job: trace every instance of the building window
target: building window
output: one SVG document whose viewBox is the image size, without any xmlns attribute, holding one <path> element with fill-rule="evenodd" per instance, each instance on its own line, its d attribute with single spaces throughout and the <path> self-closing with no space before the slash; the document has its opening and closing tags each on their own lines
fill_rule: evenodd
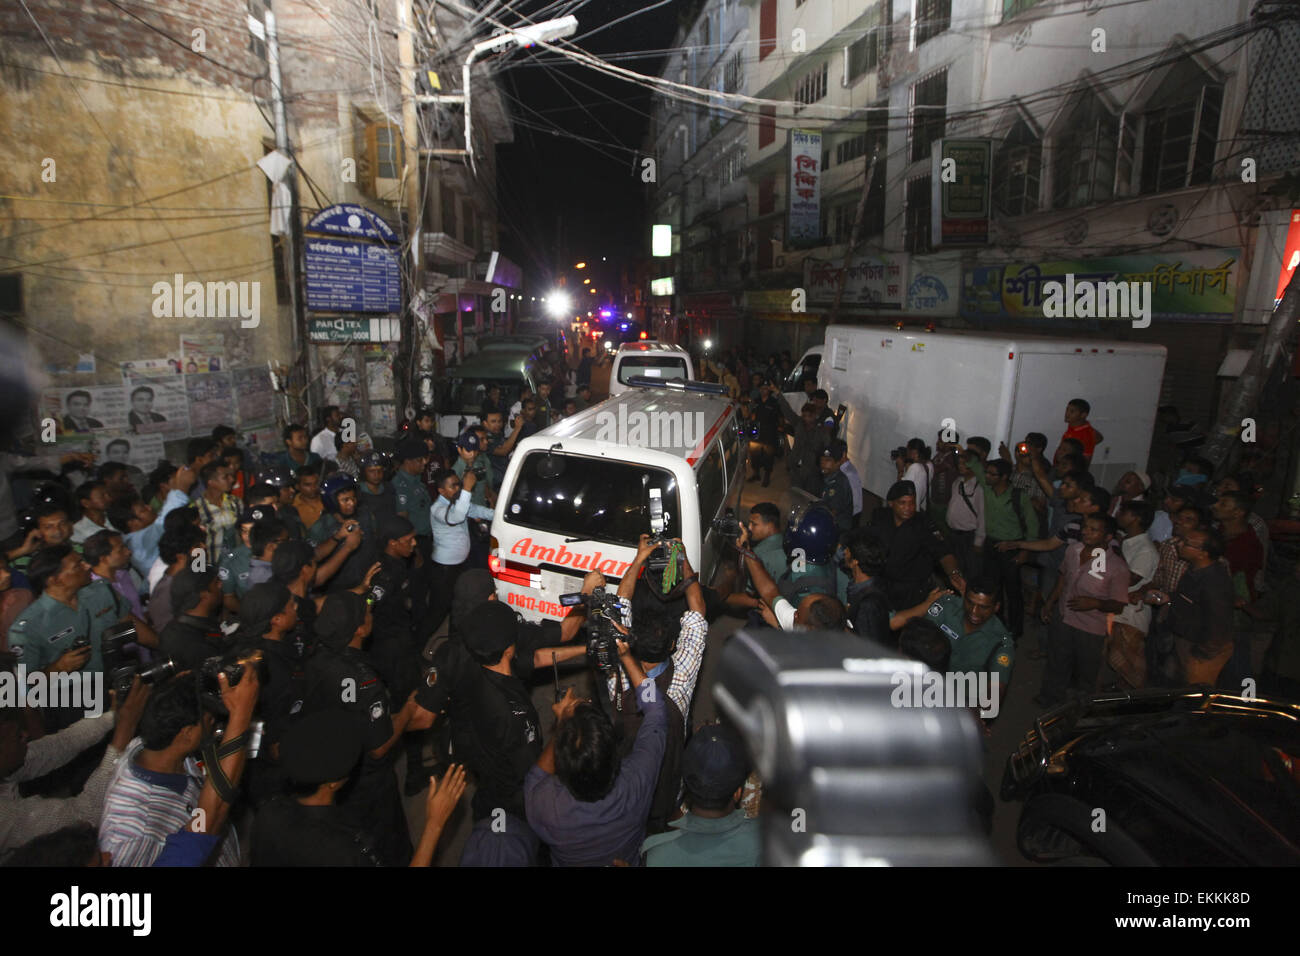
<svg viewBox="0 0 1300 956">
<path fill-rule="evenodd" d="M 724 67 L 724 91 L 730 93 L 738 92 L 743 87 L 744 78 L 742 50 L 737 50 L 727 62 Z"/>
<path fill-rule="evenodd" d="M 1003 8 L 1003 20 L 1011 19 L 1022 12 L 1031 8 L 1041 2 L 1041 0 L 1002 0 Z"/>
<path fill-rule="evenodd" d="M 1161 84 L 1143 116 L 1141 192 L 1151 193 L 1207 183 L 1211 180 L 1222 105 L 1223 87 L 1211 83 L 1193 63 L 1184 61 L 1171 71 Z"/>
<path fill-rule="evenodd" d="M 927 175 L 907 181 L 905 204 L 904 247 L 907 252 L 918 254 L 931 252 L 930 239 L 931 213 L 931 177 Z"/>
<path fill-rule="evenodd" d="M 370 127 L 370 136 L 367 142 L 370 149 L 372 165 L 379 179 L 399 179 L 401 174 L 401 145 L 400 134 L 396 126 L 384 124 L 377 124 Z"/>
<path fill-rule="evenodd" d="M 873 28 L 869 33 L 845 48 L 845 69 L 844 86 L 850 86 L 868 72 L 877 68 L 879 62 L 880 44 L 880 33 L 878 28 Z"/>
<path fill-rule="evenodd" d="M 758 139 L 758 145 L 760 149 L 774 142 L 776 133 L 775 114 L 775 106 L 762 106 L 760 112 Z"/>
<path fill-rule="evenodd" d="M 911 138 L 910 147 L 910 161 L 919 161 L 930 157 L 932 142 L 945 136 L 947 79 L 945 68 L 911 87 L 912 110 L 909 130 Z"/>
<path fill-rule="evenodd" d="M 1053 208 L 1074 208 L 1108 200 L 1112 197 L 1115 176 L 1118 121 L 1095 94 L 1088 92 L 1081 95 L 1061 126 L 1062 133 L 1055 138 L 1053 149 Z"/>
<path fill-rule="evenodd" d="M 775 50 L 776 46 L 777 14 L 776 0 L 762 0 L 760 10 L 760 26 L 759 57 L 760 61 Z"/>
<path fill-rule="evenodd" d="M 994 200 L 1000 211 L 1006 215 L 1017 216 L 1036 211 L 1039 206 L 1040 175 L 1042 152 L 1041 142 L 1022 118 L 1017 122 L 996 154 Z"/>
<path fill-rule="evenodd" d="M 847 243 L 850 239 L 853 222 L 856 215 L 857 202 L 849 202 L 836 206 L 830 213 L 830 239 L 833 244 L 840 244 Z"/>
<path fill-rule="evenodd" d="M 457 220 L 457 197 L 455 192 L 447 187 L 441 187 L 442 230 L 446 235 L 454 238 L 458 235 Z"/>
<path fill-rule="evenodd" d="M 760 181 L 758 196 L 758 215 L 762 216 L 772 213 L 775 209 L 776 192 L 775 187 L 775 178 L 770 176 Z"/>
<path fill-rule="evenodd" d="M 951 0 L 914 0 L 914 36 L 913 49 L 948 29 L 951 21 Z"/>
<path fill-rule="evenodd" d="M 800 112 L 803 107 L 820 100 L 825 97 L 827 90 L 828 65 L 824 63 L 819 67 L 806 74 L 796 83 L 793 97 L 797 104 L 793 109 L 796 114 Z"/>
<path fill-rule="evenodd" d="M 867 148 L 868 135 L 864 132 L 855 136 L 836 145 L 835 152 L 835 164 L 839 165 L 854 160 L 866 154 Z"/>
</svg>

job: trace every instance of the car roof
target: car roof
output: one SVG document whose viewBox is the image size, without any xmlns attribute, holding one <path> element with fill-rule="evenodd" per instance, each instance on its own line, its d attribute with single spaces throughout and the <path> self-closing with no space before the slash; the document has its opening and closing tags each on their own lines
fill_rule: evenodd
<svg viewBox="0 0 1300 956">
<path fill-rule="evenodd" d="M 618 353 L 645 352 L 653 352 L 670 353 L 683 356 L 689 356 L 688 352 L 680 346 L 656 341 L 637 340 L 623 343 L 618 348 Z"/>
<path fill-rule="evenodd" d="M 533 357 L 533 350 L 526 348 L 509 349 L 505 347 L 470 356 L 461 363 L 449 368 L 446 373 L 446 378 L 512 378 L 523 373 Z"/>
<path fill-rule="evenodd" d="M 633 386 L 625 392 L 589 407 L 550 426 L 520 443 L 519 448 L 526 450 L 545 449 L 559 442 L 565 451 L 615 458 L 667 456 L 685 460 L 692 468 L 736 406 L 725 396 L 664 388 Z M 620 416 L 634 412 L 690 414 L 703 413 L 703 434 L 695 447 L 687 448 L 672 444 L 632 448 L 596 438 L 602 430 L 608 428 L 608 415 Z"/>
</svg>

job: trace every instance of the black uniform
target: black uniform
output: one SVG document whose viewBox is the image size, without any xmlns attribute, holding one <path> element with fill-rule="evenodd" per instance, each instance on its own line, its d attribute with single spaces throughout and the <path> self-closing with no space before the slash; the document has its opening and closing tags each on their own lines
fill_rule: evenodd
<svg viewBox="0 0 1300 956">
<path fill-rule="evenodd" d="M 280 795 L 259 808 L 254 824 L 251 843 L 251 866 L 346 866 L 365 867 L 382 865 L 374 839 L 363 830 L 350 824 L 343 809 L 337 805 L 317 806 L 304 806 L 287 795 Z"/>
<path fill-rule="evenodd" d="M 178 671 L 189 670 L 197 671 L 207 658 L 224 654 L 232 648 L 232 642 L 227 639 L 216 618 L 200 618 L 187 614 L 180 614 L 171 620 L 158 635 L 161 653 L 175 662 Z"/>
<path fill-rule="evenodd" d="M 847 618 L 855 634 L 866 639 L 874 640 L 886 646 L 897 646 L 897 640 L 889 628 L 889 601 L 878 579 L 850 583 L 848 590 Z"/>
<path fill-rule="evenodd" d="M 522 820 L 525 816 L 523 785 L 525 776 L 542 752 L 540 721 L 526 683 L 532 676 L 534 651 L 545 645 L 543 628 L 521 626 L 510 676 L 489 671 L 476 662 L 459 639 L 448 640 L 435 653 L 436 684 L 421 688 L 416 697 L 419 705 L 435 713 L 446 713 L 449 719 L 455 755 L 474 775 L 478 785 L 471 804 L 474 821 L 490 817 L 497 807 Z"/>
<path fill-rule="evenodd" d="M 363 652 L 351 647 L 336 650 L 322 646 L 308 659 L 305 713 L 338 708 L 353 714 L 365 724 L 365 756 L 356 778 L 340 795 L 338 802 L 344 821 L 358 829 L 369 827 L 377 838 L 376 851 L 385 865 L 406 866 L 413 852 L 394 772 L 397 748 L 393 747 L 382 758 L 376 759 L 369 754 L 383 745 L 392 737 L 394 731 L 387 688 Z"/>
<path fill-rule="evenodd" d="M 846 532 L 853 526 L 853 502 L 852 491 L 846 475 L 836 467 L 830 474 L 823 474 L 822 494 L 819 503 L 825 506 L 832 512 L 837 530 L 842 534 Z"/>
<path fill-rule="evenodd" d="M 952 553 L 944 537 L 927 514 L 919 512 L 899 526 L 895 524 L 893 512 L 888 506 L 876 509 L 872 517 L 871 526 L 886 548 L 886 567 L 883 575 L 885 590 L 893 610 L 902 610 L 916 605 L 926 597 L 931 588 L 931 575 L 936 564 L 944 557 Z"/>
<path fill-rule="evenodd" d="M 376 515 L 372 509 L 359 508 L 354 515 L 341 521 L 339 515 L 324 512 L 311 529 L 308 541 L 315 547 L 337 533 L 344 522 L 355 521 L 360 525 L 363 537 L 360 546 L 347 557 L 341 566 L 325 585 L 328 591 L 335 592 L 354 588 L 362 582 L 368 570 L 379 558 Z"/>
</svg>

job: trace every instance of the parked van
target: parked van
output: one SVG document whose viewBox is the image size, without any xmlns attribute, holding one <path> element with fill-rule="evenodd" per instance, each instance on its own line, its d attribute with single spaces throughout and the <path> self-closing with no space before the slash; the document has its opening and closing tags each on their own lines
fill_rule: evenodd
<svg viewBox="0 0 1300 956">
<path fill-rule="evenodd" d="M 501 402 L 506 409 L 518 400 L 524 387 L 535 390 L 540 374 L 540 352 L 525 346 L 517 346 L 512 349 L 505 348 L 482 351 L 471 356 L 458 365 L 448 369 L 437 402 L 438 434 L 453 439 L 458 437 L 469 424 L 478 420 L 489 388 L 494 385 L 501 387 Z"/>
<path fill-rule="evenodd" d="M 703 583 L 711 582 L 726 541 L 711 525 L 730 508 L 737 508 L 746 470 L 736 405 L 705 383 L 672 383 L 654 387 L 634 386 L 621 395 L 592 406 L 520 442 L 512 456 L 496 502 L 489 567 L 496 580 L 498 597 L 532 621 L 562 618 L 568 610 L 559 603 L 560 594 L 579 591 L 583 576 L 590 570 L 600 570 L 614 587 L 635 558 L 639 535 L 651 532 L 651 500 L 657 496 L 662 503 L 666 537 L 681 537 L 692 567 Z"/>
<path fill-rule="evenodd" d="M 628 379 L 636 375 L 665 380 L 694 380 L 696 376 L 690 354 L 681 347 L 665 343 L 648 341 L 635 341 L 622 344 L 617 350 L 614 356 L 609 379 L 609 396 L 620 395 L 629 389 Z"/>
</svg>

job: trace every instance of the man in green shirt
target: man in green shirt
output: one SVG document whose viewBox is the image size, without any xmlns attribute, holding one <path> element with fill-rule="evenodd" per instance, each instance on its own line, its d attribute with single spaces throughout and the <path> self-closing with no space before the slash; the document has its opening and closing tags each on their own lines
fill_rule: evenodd
<svg viewBox="0 0 1300 956">
<path fill-rule="evenodd" d="M 760 502 L 750 509 L 748 521 L 749 542 L 755 555 L 774 581 L 779 580 L 787 568 L 787 556 L 784 549 L 781 526 L 780 509 L 773 502 Z M 727 597 L 726 604 L 734 610 L 759 609 L 762 603 L 752 581 L 748 581 L 744 590 L 735 592 Z"/>
<path fill-rule="evenodd" d="M 948 673 L 985 673 L 997 678 L 999 694 L 1005 694 L 1014 665 L 1015 645 L 1011 633 L 996 615 L 999 609 L 997 581 L 984 574 L 978 580 L 968 582 L 965 597 L 949 593 L 939 597 L 922 612 L 923 605 L 901 612 L 891 619 L 891 627 L 898 629 L 911 617 L 922 615 L 940 628 L 949 639 L 952 648 Z"/>
<path fill-rule="evenodd" d="M 1032 540 L 1038 539 L 1040 531 L 1038 515 L 1023 490 L 1011 486 L 1012 465 L 999 457 L 985 463 L 986 485 L 984 494 L 985 544 L 985 565 L 1000 578 L 1002 593 L 1002 618 L 1016 640 L 1023 634 L 1024 607 L 1021 580 L 1021 566 L 1028 557 L 1023 551 L 997 550 L 998 542 Z"/>
<path fill-rule="evenodd" d="M 682 758 L 682 777 L 686 795 L 687 812 L 669 823 L 670 831 L 648 837 L 641 847 L 648 867 L 695 866 L 722 867 L 758 867 L 761 857 L 761 842 L 758 820 L 750 818 L 737 806 L 744 792 L 747 768 L 743 746 L 735 732 L 722 725 L 709 725 L 696 732 L 684 750 Z"/>
</svg>

